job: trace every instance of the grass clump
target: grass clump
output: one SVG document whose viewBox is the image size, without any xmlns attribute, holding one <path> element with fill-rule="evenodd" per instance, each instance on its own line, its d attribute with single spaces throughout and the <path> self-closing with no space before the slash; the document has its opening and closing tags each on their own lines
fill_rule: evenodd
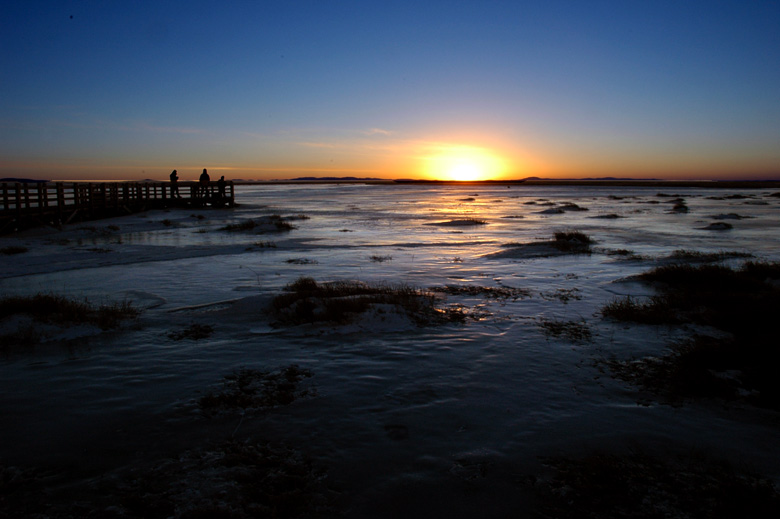
<svg viewBox="0 0 780 519">
<path fill-rule="evenodd" d="M 269 215 L 256 220 L 254 219 L 245 220 L 241 222 L 224 226 L 219 230 L 231 232 L 244 232 L 248 231 L 265 232 L 269 232 L 276 231 L 281 232 L 293 230 L 296 227 L 291 224 L 286 219 L 279 215 Z"/>
<path fill-rule="evenodd" d="M 185 339 L 198 340 L 210 337 L 213 333 L 213 327 L 209 325 L 203 325 L 195 323 L 182 330 L 168 333 L 169 338 L 175 341 L 180 341 Z"/>
<path fill-rule="evenodd" d="M 638 300 L 629 296 L 625 296 L 627 297 L 614 299 L 602 307 L 600 312 L 603 317 L 609 318 L 621 321 L 628 321 L 645 324 L 674 324 L 679 322 L 676 313 L 672 311 L 666 303 L 665 297 L 659 296 L 654 296 L 644 300 Z"/>
<path fill-rule="evenodd" d="M 450 227 L 467 226 L 472 226 L 487 225 L 488 221 L 482 219 L 472 218 L 464 218 L 460 219 L 457 219 L 438 222 L 428 223 L 423 225 L 438 226 Z"/>
<path fill-rule="evenodd" d="M 80 301 L 53 294 L 38 294 L 33 296 L 11 296 L 0 299 L 0 319 L 19 314 L 26 314 L 32 317 L 35 321 L 68 325 L 73 324 L 93 324 L 103 329 L 116 328 L 122 320 L 137 317 L 140 311 L 127 301 L 98 305 L 93 305 L 87 300 Z"/>
<path fill-rule="evenodd" d="M 581 343 L 591 341 L 592 337 L 592 333 L 588 325 L 583 321 L 564 321 L 548 319 L 541 319 L 538 324 L 546 337 L 565 338 L 573 342 Z"/>
<path fill-rule="evenodd" d="M 475 286 L 469 285 L 448 285 L 441 287 L 432 287 L 431 291 L 444 293 L 452 295 L 479 296 L 485 297 L 489 299 L 505 300 L 510 299 L 514 301 L 521 298 L 531 296 L 531 292 L 527 289 L 512 287 L 505 287 L 503 286 L 497 287 Z"/>
<path fill-rule="evenodd" d="M 579 231 L 559 231 L 554 233 L 551 245 L 555 248 L 563 252 L 584 252 L 590 250 L 590 245 L 595 242 L 587 235 Z"/>
<path fill-rule="evenodd" d="M 316 260 L 305 258 L 291 258 L 284 261 L 289 264 L 305 265 L 318 264 L 318 261 Z"/>
<path fill-rule="evenodd" d="M 353 320 L 357 315 L 362 314 L 379 305 L 390 305 L 398 307 L 410 318 L 419 325 L 443 322 L 461 321 L 465 318 L 462 313 L 452 309 L 439 309 L 436 305 L 436 297 L 431 293 L 406 285 L 370 284 L 354 281 L 344 281 L 320 283 L 309 277 L 302 277 L 285 287 L 285 292 L 275 297 L 271 305 L 279 324 L 294 325 L 321 322 L 345 324 Z"/>
<path fill-rule="evenodd" d="M 221 390 L 214 392 L 210 392 L 199 399 L 198 404 L 199 408 L 208 414 L 230 411 L 260 410 L 287 405 L 298 399 L 314 395 L 313 389 L 300 389 L 300 385 L 303 380 L 312 376 L 311 371 L 302 368 L 294 364 L 274 372 L 270 372 L 246 368 L 237 370 L 229 375 L 225 376 Z"/>
<path fill-rule="evenodd" d="M 620 377 L 673 397 L 702 396 L 745 398 L 761 406 L 780 408 L 780 379 L 776 376 L 775 368 L 780 362 L 780 348 L 777 344 L 775 320 L 780 303 L 780 290 L 776 282 L 780 277 L 780 263 L 748 261 L 738 268 L 707 264 L 701 265 L 679 264 L 659 266 L 639 276 L 641 280 L 658 285 L 661 294 L 641 303 L 629 298 L 613 301 L 601 309 L 602 315 L 620 320 L 658 324 L 689 323 L 707 326 L 725 333 L 697 337 L 685 343 L 673 346 L 669 354 L 660 358 L 626 362 L 613 362 L 612 367 Z"/>
<path fill-rule="evenodd" d="M 53 294 L 39 294 L 32 296 L 9 296 L 0 299 L 0 321 L 19 316 L 19 323 L 11 330 L 0 334 L 0 342 L 3 346 L 12 344 L 29 346 L 40 343 L 48 332 L 41 328 L 40 323 L 64 327 L 83 324 L 90 324 L 105 330 L 117 328 L 123 320 L 137 317 L 141 313 L 128 301 L 98 305 L 93 305 L 87 300 L 80 301 Z"/>
<path fill-rule="evenodd" d="M 711 263 L 729 259 L 754 257 L 749 253 L 734 251 L 704 252 L 686 249 L 677 249 L 670 254 L 668 259 L 679 262 L 702 262 Z"/>
</svg>

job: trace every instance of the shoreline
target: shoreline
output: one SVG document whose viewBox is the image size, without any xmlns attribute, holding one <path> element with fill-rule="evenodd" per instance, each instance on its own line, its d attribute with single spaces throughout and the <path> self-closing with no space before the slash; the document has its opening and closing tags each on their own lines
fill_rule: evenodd
<svg viewBox="0 0 780 519">
<path fill-rule="evenodd" d="M 470 181 L 448 180 L 406 179 L 352 178 L 353 177 L 335 178 L 321 178 L 277 179 L 266 180 L 250 179 L 228 179 L 236 185 L 318 185 L 337 184 L 394 185 L 494 186 L 509 185 L 544 186 L 649 187 L 659 187 L 670 186 L 679 187 L 745 189 L 780 189 L 780 180 L 678 180 L 612 178 L 578 179 L 562 179 L 536 178 L 493 180 L 476 180 Z M 167 184 L 168 180 L 145 179 L 141 180 L 42 180 L 7 178 L 0 179 L 0 183 L 21 183 L 26 184 L 49 183 L 55 184 L 60 183 L 95 184 L 112 183 L 122 184 L 127 183 L 154 183 Z M 196 185 L 197 181 L 179 181 L 180 186 Z"/>
<path fill-rule="evenodd" d="M 285 179 L 281 180 L 233 180 L 235 185 L 293 185 L 350 184 L 415 186 L 428 185 L 467 186 L 513 186 L 517 185 L 532 186 L 635 187 L 662 187 L 669 186 L 680 187 L 740 189 L 780 189 L 780 180 L 726 180 L 722 181 L 714 180 L 607 180 L 564 179 L 560 180 L 550 179 L 519 179 L 468 181 L 440 180 L 399 180 L 377 179 L 324 179 L 320 180 L 310 179 L 303 180 Z"/>
</svg>

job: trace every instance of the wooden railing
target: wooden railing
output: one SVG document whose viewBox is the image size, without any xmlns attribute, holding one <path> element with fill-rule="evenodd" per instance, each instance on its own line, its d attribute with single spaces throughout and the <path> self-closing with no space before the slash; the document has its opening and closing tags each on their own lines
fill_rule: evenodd
<svg viewBox="0 0 780 519">
<path fill-rule="evenodd" d="M 235 197 L 233 181 L 227 181 L 220 187 L 219 182 L 212 182 L 205 188 L 196 182 L 177 182 L 178 196 L 173 193 L 174 184 L 169 182 L 113 182 L 97 183 L 75 182 L 0 182 L 0 232 L 8 232 L 7 226 L 24 227 L 37 224 L 64 224 L 75 218 L 90 219 L 126 213 L 131 213 L 153 208 L 181 206 L 185 207 L 224 206 L 234 206 Z"/>
</svg>

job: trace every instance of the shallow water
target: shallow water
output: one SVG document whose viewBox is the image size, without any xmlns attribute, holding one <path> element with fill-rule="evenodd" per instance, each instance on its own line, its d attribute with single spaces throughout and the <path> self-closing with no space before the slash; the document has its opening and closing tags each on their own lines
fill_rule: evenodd
<svg viewBox="0 0 780 519">
<path fill-rule="evenodd" d="M 131 328 L 38 346 L 32 351 L 7 353 L 0 361 L 1 463 L 24 466 L 80 466 L 84 477 L 124 469 L 229 437 L 279 440 L 300 448 L 328 470 L 330 480 L 346 495 L 345 513 L 353 517 L 410 515 L 498 516 L 530 506 L 521 478 L 538 469 L 540 456 L 581 453 L 594 449 L 702 449 L 779 478 L 777 413 L 697 401 L 677 408 L 644 401 L 636 390 L 605 375 L 594 361 L 613 355 L 660 353 L 670 340 L 689 334 L 689 330 L 609 323 L 598 316 L 598 308 L 617 294 L 647 294 L 648 288 L 626 280 L 676 250 L 749 252 L 762 259 L 780 260 L 780 200 L 767 190 L 677 189 L 602 187 L 283 185 L 238 187 L 236 210 L 156 212 L 74 226 L 59 233 L 39 229 L 6 240 L 30 248 L 27 254 L 0 257 L 2 294 L 27 294 L 50 291 L 103 301 L 129 298 L 147 310 Z M 418 328 L 389 318 L 345 327 L 272 328 L 262 305 L 300 275 L 316 279 L 403 283 L 423 288 L 457 285 L 522 288 L 528 292 L 514 301 L 448 294 L 444 304 L 460 304 L 476 318 L 458 323 Z M 312 370 L 317 396 L 253 416 L 207 419 L 197 409 L 196 400 L 237 367 L 272 369 L 295 363 Z M 525 259 L 489 257 L 507 243 L 548 239 L 559 230 L 580 230 L 595 239 L 594 254 Z M 289 217 L 296 228 L 289 232 L 258 234 L 219 231 L 227 222 L 273 214 Z M 538 323 L 545 319 L 587 323 L 593 340 L 576 342 L 546 336 Z M 215 333 L 207 339 L 174 341 L 166 335 L 195 322 L 212 325 Z M 543 212 L 569 202 L 588 210 L 552 214 Z M 643 259 L 626 260 L 607 252 L 627 248 Z M 683 198 L 690 212 L 671 213 L 675 198 Z M 734 227 L 723 231 L 703 229 L 722 220 Z M 466 218 L 485 221 L 478 225 L 451 225 Z M 732 213 L 743 218 L 714 219 Z"/>
</svg>

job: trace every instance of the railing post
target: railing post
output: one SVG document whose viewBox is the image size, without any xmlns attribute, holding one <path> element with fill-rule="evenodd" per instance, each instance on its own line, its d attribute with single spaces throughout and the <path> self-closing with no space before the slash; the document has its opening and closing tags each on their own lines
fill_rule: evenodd
<svg viewBox="0 0 780 519">
<path fill-rule="evenodd" d="M 29 190 L 29 184 L 25 183 L 23 185 L 25 204 L 25 209 L 29 212 L 31 206 Z"/>
<path fill-rule="evenodd" d="M 16 208 L 17 217 L 17 221 L 21 221 L 22 213 L 22 193 L 21 189 L 22 187 L 20 183 L 14 183 L 15 188 Z"/>
<path fill-rule="evenodd" d="M 44 200 L 43 195 L 43 183 L 38 183 L 36 187 L 37 189 L 37 202 L 38 212 L 41 217 L 44 213 L 43 200 Z"/>
<path fill-rule="evenodd" d="M 62 183 L 56 183 L 57 201 L 57 209 L 58 221 L 62 223 L 62 214 L 64 207 L 65 203 L 64 186 Z"/>
</svg>

